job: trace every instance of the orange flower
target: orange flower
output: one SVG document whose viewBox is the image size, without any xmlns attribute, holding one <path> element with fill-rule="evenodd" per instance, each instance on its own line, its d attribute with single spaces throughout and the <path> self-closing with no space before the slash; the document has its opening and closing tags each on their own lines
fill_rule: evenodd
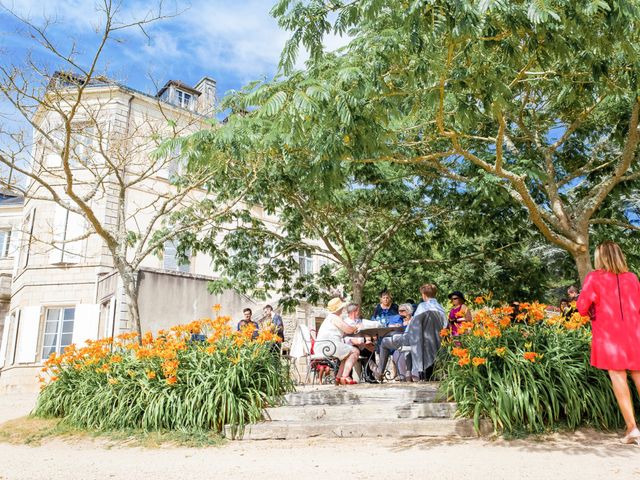
<svg viewBox="0 0 640 480">
<path fill-rule="evenodd" d="M 506 347 L 499 347 L 494 350 L 494 351 L 496 355 L 501 357 L 504 356 L 504 355 L 506 351 Z"/>
<path fill-rule="evenodd" d="M 472 322 L 465 322 L 467 321 L 460 323 L 458 326 L 458 334 L 463 334 L 470 330 L 474 328 L 474 323 Z"/>
<path fill-rule="evenodd" d="M 469 364 L 470 363 L 470 359 L 469 356 L 466 356 L 459 359 L 458 364 L 460 366 L 465 366 Z"/>
<path fill-rule="evenodd" d="M 440 332 L 440 337 L 445 338 L 443 337 L 448 337 L 450 334 L 450 330 L 447 328 L 442 328 Z"/>
<path fill-rule="evenodd" d="M 482 365 L 486 364 L 486 358 L 480 357 L 475 357 L 472 359 L 472 363 L 474 367 L 479 367 L 477 366 Z"/>
<path fill-rule="evenodd" d="M 222 308 L 220 304 L 215 304 L 214 306 L 213 304 L 212 310 L 215 312 L 219 312 L 221 309 Z"/>
<path fill-rule="evenodd" d="M 457 357 L 463 357 L 468 356 L 468 349 L 458 348 L 460 347 L 456 347 L 452 349 L 452 354 Z"/>
<path fill-rule="evenodd" d="M 149 379 L 155 379 L 156 377 L 156 372 L 152 371 L 147 371 L 147 373 L 146 374 Z"/>
<path fill-rule="evenodd" d="M 170 376 L 166 379 L 166 383 L 169 385 L 172 385 L 177 383 L 177 377 L 175 376 Z"/>
<path fill-rule="evenodd" d="M 474 303 L 479 304 L 477 305 L 483 304 L 486 302 L 482 296 L 479 296 L 474 299 Z"/>
<path fill-rule="evenodd" d="M 507 316 L 505 316 L 500 319 L 499 323 L 502 328 L 507 328 L 511 323 L 511 317 Z"/>
<path fill-rule="evenodd" d="M 538 353 L 534 352 L 524 352 L 523 356 L 525 360 L 527 360 L 533 363 L 535 363 L 536 359 L 540 357 L 540 356 Z"/>
</svg>

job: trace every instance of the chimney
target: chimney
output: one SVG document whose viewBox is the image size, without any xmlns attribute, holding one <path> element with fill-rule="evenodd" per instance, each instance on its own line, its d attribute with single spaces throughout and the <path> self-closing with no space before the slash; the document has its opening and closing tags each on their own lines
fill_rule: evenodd
<svg viewBox="0 0 640 480">
<path fill-rule="evenodd" d="M 209 77 L 205 76 L 193 87 L 201 93 L 197 100 L 196 111 L 201 114 L 207 116 L 213 116 L 215 107 L 216 85 L 216 81 Z"/>
</svg>

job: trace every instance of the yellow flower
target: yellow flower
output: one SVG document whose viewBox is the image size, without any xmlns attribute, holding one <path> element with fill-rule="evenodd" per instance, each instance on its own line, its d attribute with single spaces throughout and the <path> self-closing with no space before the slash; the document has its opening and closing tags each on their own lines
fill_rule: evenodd
<svg viewBox="0 0 640 480">
<path fill-rule="evenodd" d="M 506 351 L 506 347 L 498 347 L 500 348 L 496 348 L 494 351 L 496 355 L 502 357 L 504 356 Z"/>
<path fill-rule="evenodd" d="M 480 365 L 486 364 L 486 358 L 480 357 L 475 357 L 472 359 L 472 363 L 474 367 L 478 367 Z"/>
</svg>

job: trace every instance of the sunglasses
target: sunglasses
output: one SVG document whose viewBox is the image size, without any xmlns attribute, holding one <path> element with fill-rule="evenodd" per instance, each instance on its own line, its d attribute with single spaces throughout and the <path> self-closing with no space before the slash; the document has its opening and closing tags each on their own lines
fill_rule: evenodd
<svg viewBox="0 0 640 480">
<path fill-rule="evenodd" d="M 460 300 L 460 297 L 454 296 L 450 298 L 452 299 L 450 300 Z"/>
</svg>

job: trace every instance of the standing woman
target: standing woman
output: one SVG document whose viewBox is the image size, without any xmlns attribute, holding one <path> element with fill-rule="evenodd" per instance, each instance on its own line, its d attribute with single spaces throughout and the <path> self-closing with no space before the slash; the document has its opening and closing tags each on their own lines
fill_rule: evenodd
<svg viewBox="0 0 640 480">
<path fill-rule="evenodd" d="M 454 337 L 458 335 L 458 323 L 465 321 L 472 321 L 472 316 L 470 311 L 466 304 L 465 298 L 462 292 L 458 291 L 454 291 L 448 295 L 448 296 L 453 306 L 449 313 L 448 317 L 451 328 L 451 333 Z"/>
<path fill-rule="evenodd" d="M 622 443 L 640 443 L 640 432 L 637 428 L 628 381 L 627 372 L 628 370 L 640 394 L 640 283 L 635 275 L 629 272 L 624 254 L 616 243 L 607 240 L 596 248 L 594 258 L 595 270 L 586 276 L 583 287 L 577 302 L 577 308 L 582 315 L 592 314 L 592 332 L 591 363 L 594 367 L 608 371 L 616 399 L 626 424 L 626 433 Z"/>
</svg>

